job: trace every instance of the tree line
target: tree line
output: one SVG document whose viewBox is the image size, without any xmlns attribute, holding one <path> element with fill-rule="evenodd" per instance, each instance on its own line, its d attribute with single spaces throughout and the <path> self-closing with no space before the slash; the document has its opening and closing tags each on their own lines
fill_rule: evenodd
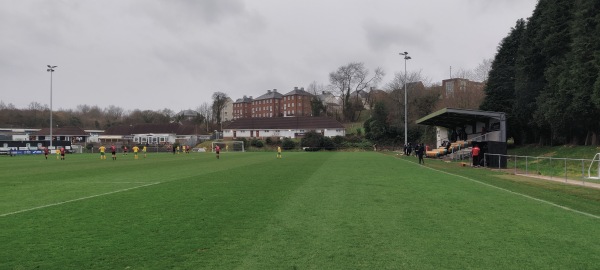
<svg viewBox="0 0 600 270">
<path fill-rule="evenodd" d="M 142 110 L 136 109 L 128 111 L 120 107 L 112 105 L 102 108 L 97 106 L 83 105 L 79 105 L 74 109 L 63 109 L 53 110 L 53 125 L 56 127 L 79 127 L 83 129 L 107 129 L 113 126 L 143 124 L 166 124 L 175 122 L 199 126 L 201 131 L 206 130 L 206 134 L 212 132 L 215 128 L 221 124 L 221 112 L 227 99 L 227 95 L 221 92 L 214 92 L 212 103 L 203 103 L 194 111 L 195 115 L 191 116 L 177 113 L 172 110 L 167 108 L 160 110 Z M 0 100 L 0 126 L 8 128 L 45 128 L 49 127 L 50 110 L 48 106 L 35 102 L 30 103 L 27 108 L 19 109 L 11 104 L 6 104 Z"/>
<path fill-rule="evenodd" d="M 570 144 L 589 145 L 599 145 L 600 110 L 600 0 L 540 0 L 530 18 L 518 20 L 510 32 L 502 41 L 494 58 L 485 90 L 486 97 L 480 107 L 483 110 L 507 112 L 508 118 L 508 136 L 514 138 L 515 142 L 520 144 L 537 143 L 544 145 Z"/>
</svg>

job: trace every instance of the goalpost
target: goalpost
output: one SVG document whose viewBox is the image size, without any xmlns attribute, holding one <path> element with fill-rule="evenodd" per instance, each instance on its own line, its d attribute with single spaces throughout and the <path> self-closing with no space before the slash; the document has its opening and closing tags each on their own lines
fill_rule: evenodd
<svg viewBox="0 0 600 270">
<path fill-rule="evenodd" d="M 588 169 L 588 177 L 586 178 L 593 179 L 600 179 L 600 153 L 597 153 L 592 160 Z M 594 172 L 594 174 L 592 177 L 592 173 Z M 593 166 L 596 165 L 595 167 Z"/>
<path fill-rule="evenodd" d="M 244 143 L 243 141 L 213 141 L 211 145 L 211 152 L 215 152 L 214 151 L 215 148 L 218 144 L 220 148 L 222 153 L 225 152 L 245 152 Z"/>
</svg>

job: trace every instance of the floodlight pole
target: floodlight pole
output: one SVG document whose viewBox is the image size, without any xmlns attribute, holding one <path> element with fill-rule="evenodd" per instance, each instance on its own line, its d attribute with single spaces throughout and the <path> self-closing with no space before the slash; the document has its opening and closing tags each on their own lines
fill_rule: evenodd
<svg viewBox="0 0 600 270">
<path fill-rule="evenodd" d="M 412 57 L 408 56 L 408 52 L 400 53 L 400 55 L 404 55 L 405 65 L 404 83 L 405 101 L 404 99 L 405 105 L 404 103 L 405 107 L 404 124 L 405 145 L 409 144 L 408 143 L 407 138 L 407 60 L 410 60 L 411 58 Z"/>
<path fill-rule="evenodd" d="M 47 65 L 48 69 L 47 68 L 47 72 L 50 72 L 51 77 L 50 86 L 50 147 L 48 148 L 52 148 L 53 144 L 53 111 L 52 95 L 53 97 L 52 90 L 52 83 L 53 85 L 52 78 L 52 74 L 57 66 L 55 66 Z"/>
</svg>

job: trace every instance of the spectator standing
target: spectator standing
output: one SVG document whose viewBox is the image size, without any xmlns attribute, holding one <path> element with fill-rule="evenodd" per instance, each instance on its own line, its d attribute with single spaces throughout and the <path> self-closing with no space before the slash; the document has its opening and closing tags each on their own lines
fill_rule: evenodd
<svg viewBox="0 0 600 270">
<path fill-rule="evenodd" d="M 424 161 L 423 157 L 425 153 L 425 147 L 423 143 L 421 143 L 421 144 L 417 146 L 416 153 L 418 155 L 419 163 L 424 165 Z"/>
<path fill-rule="evenodd" d="M 472 153 L 473 165 L 475 167 L 479 167 L 479 159 L 480 149 L 476 143 L 475 145 L 472 149 Z"/>
</svg>

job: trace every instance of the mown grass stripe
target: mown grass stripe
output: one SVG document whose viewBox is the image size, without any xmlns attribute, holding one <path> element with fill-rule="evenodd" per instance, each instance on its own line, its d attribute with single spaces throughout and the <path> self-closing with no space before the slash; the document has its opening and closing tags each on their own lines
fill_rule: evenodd
<svg viewBox="0 0 600 270">
<path fill-rule="evenodd" d="M 0 217 L 3 217 L 17 214 L 31 211 L 59 205 L 75 202 L 94 198 L 113 194 L 127 191 L 131 190 L 150 186 L 159 184 L 162 182 L 155 182 L 149 184 L 133 187 L 119 190 L 93 195 L 79 198 L 60 202 L 40 206 L 21 210 L 3 214 L 0 214 Z"/>
<path fill-rule="evenodd" d="M 524 194 L 513 191 L 483 182 L 464 176 L 455 174 L 448 172 L 429 167 L 422 166 L 430 170 L 457 177 L 461 178 L 483 185 L 507 192 L 516 195 L 546 204 L 565 210 L 569 211 L 590 217 L 597 219 L 600 219 L 600 216 L 585 212 L 577 210 L 561 205 L 541 199 L 537 198 Z M 406 162 L 417 164 L 414 162 L 403 159 L 400 159 Z M 418 165 L 421 166 L 423 165 Z"/>
</svg>

